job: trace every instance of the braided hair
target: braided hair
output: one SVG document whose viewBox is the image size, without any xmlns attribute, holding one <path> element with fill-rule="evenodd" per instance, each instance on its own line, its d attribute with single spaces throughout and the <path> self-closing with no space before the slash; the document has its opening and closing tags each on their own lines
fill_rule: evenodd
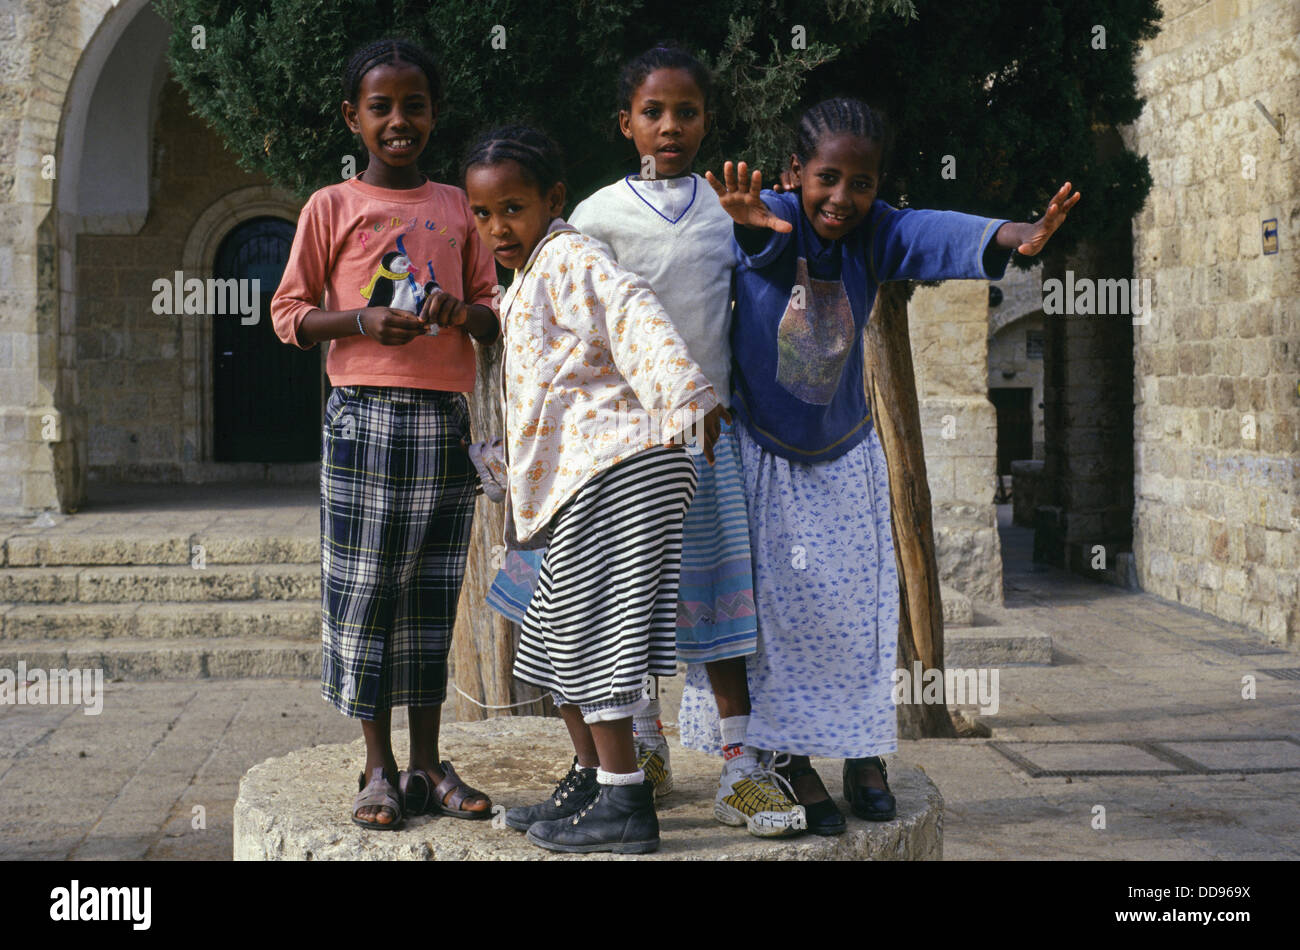
<svg viewBox="0 0 1300 950">
<path fill-rule="evenodd" d="M 663 43 L 644 52 L 626 63 L 619 77 L 617 94 L 620 110 L 631 111 L 633 96 L 650 74 L 659 69 L 681 69 L 689 72 L 704 98 L 706 112 L 711 108 L 714 96 L 712 75 L 708 68 L 688 52 L 676 45 Z"/>
<path fill-rule="evenodd" d="M 424 49 L 411 41 L 398 37 L 388 37 L 373 42 L 356 50 L 349 60 L 342 76 L 342 87 L 345 100 L 352 103 L 357 102 L 363 77 L 370 70 L 381 65 L 409 64 L 423 70 L 427 80 L 432 104 L 437 104 L 441 98 L 443 90 L 441 76 L 434 58 Z"/>
<path fill-rule="evenodd" d="M 883 115 L 860 100 L 850 98 L 838 97 L 821 101 L 808 109 L 802 116 L 797 126 L 795 152 L 801 163 L 806 164 L 816 153 L 820 142 L 829 135 L 849 134 L 877 143 L 881 151 L 881 169 L 883 170 L 892 142 L 892 135 Z"/>
<path fill-rule="evenodd" d="M 517 163 L 542 194 L 546 194 L 558 182 L 565 182 L 564 156 L 558 144 L 544 132 L 530 125 L 514 124 L 492 129 L 482 135 L 467 149 L 461 163 L 460 174 L 463 183 L 470 168 L 477 165 L 495 165 L 509 160 Z"/>
</svg>

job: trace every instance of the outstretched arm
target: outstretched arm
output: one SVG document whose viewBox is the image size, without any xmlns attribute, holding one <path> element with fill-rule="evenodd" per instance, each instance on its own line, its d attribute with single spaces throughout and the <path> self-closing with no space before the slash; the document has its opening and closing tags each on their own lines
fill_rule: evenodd
<svg viewBox="0 0 1300 950">
<path fill-rule="evenodd" d="M 1023 256 L 1034 256 L 1038 254 L 1051 236 L 1061 225 L 1070 211 L 1080 201 L 1081 193 L 1072 191 L 1072 185 L 1067 180 L 1058 191 L 1050 203 L 1046 213 L 1039 221 L 1030 223 L 1003 223 L 995 235 L 994 244 L 1005 250 L 1015 250 Z"/>
</svg>

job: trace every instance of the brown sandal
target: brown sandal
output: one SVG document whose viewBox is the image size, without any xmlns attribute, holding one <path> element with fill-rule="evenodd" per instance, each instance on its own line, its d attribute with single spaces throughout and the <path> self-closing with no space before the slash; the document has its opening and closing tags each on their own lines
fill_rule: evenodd
<svg viewBox="0 0 1300 950">
<path fill-rule="evenodd" d="M 351 817 L 354 823 L 365 828 L 375 830 L 398 830 L 404 823 L 404 815 L 402 805 L 397 792 L 387 778 L 382 767 L 377 767 L 372 772 L 371 780 L 367 785 L 364 773 L 359 774 L 359 792 L 353 801 Z M 394 820 L 390 823 L 359 819 L 357 812 L 366 807 L 388 808 L 394 815 Z"/>
<path fill-rule="evenodd" d="M 445 777 L 433 790 L 433 794 L 429 798 L 428 811 L 466 820 L 486 820 L 492 816 L 492 808 L 490 798 L 485 794 L 464 783 L 456 773 L 450 761 L 444 760 L 438 765 Z M 479 796 L 488 801 L 488 806 L 480 811 L 468 810 L 460 807 L 465 801 Z"/>
<path fill-rule="evenodd" d="M 399 771 L 399 780 L 398 789 L 404 811 L 407 816 L 417 816 L 427 814 L 430 810 L 434 787 L 431 777 L 424 770 L 415 769 L 408 771 Z"/>
</svg>

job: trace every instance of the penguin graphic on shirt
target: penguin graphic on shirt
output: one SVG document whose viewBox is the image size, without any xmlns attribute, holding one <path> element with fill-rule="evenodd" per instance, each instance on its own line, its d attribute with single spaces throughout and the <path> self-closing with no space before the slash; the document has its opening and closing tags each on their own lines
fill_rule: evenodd
<svg viewBox="0 0 1300 950">
<path fill-rule="evenodd" d="M 404 311 L 419 315 L 425 301 L 439 286 L 435 277 L 431 262 L 426 262 L 430 279 L 422 283 L 416 280 L 418 270 L 411 262 L 400 235 L 396 240 L 396 250 L 385 253 L 378 268 L 365 287 L 361 288 L 361 294 L 371 306 L 381 306 Z M 429 335 L 437 335 L 439 329 L 436 324 L 430 326 Z"/>
</svg>

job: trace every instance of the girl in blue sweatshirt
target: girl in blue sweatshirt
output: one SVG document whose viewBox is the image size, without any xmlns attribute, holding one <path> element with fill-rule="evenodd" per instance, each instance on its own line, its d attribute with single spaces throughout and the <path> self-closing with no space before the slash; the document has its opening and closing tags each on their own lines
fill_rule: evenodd
<svg viewBox="0 0 1300 950">
<path fill-rule="evenodd" d="M 897 751 L 896 712 L 891 694 L 899 617 L 899 592 L 891 530 L 887 467 L 863 390 L 862 334 L 879 285 L 888 280 L 999 279 L 1013 252 L 1036 255 L 1080 197 L 1066 182 L 1038 223 L 1014 223 L 953 212 L 897 209 L 877 199 L 886 133 L 882 118 L 859 100 L 833 99 L 815 105 L 801 119 L 790 169 L 791 192 L 761 191 L 761 174 L 726 162 L 723 181 L 706 176 L 732 219 L 739 251 L 732 336 L 732 410 L 737 420 L 754 566 L 759 648 L 747 665 L 752 708 L 747 743 L 788 756 L 777 761 L 807 812 L 808 830 L 826 835 L 841 832 L 846 823 L 806 757 L 814 755 L 844 758 L 844 796 L 860 818 L 890 821 L 896 812 L 880 755 Z M 700 697 L 683 696 L 682 728 L 703 705 Z"/>
</svg>

